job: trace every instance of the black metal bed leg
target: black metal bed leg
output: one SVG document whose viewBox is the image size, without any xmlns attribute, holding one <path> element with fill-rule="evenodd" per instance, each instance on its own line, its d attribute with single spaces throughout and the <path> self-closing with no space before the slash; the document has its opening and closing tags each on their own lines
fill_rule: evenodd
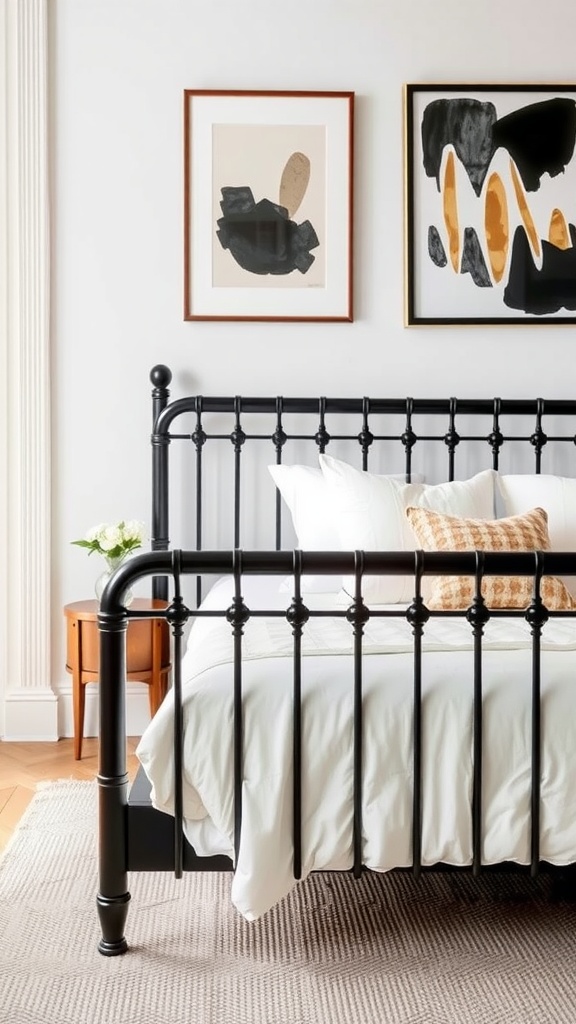
<svg viewBox="0 0 576 1024">
<path fill-rule="evenodd" d="M 102 937 L 98 945 L 98 951 L 105 956 L 116 956 L 127 952 L 128 946 L 124 934 L 124 930 L 130 898 L 130 894 L 126 893 L 122 896 L 111 898 L 106 898 L 99 893 L 97 897 L 97 905 L 102 933 Z"/>
<path fill-rule="evenodd" d="M 102 935 L 97 950 L 106 957 L 124 954 L 128 948 L 124 933 L 130 895 L 128 891 L 128 789 L 129 783 L 126 766 L 125 694 L 127 614 L 121 607 L 112 613 L 104 611 L 106 605 L 114 605 L 109 593 L 110 583 L 103 596 L 98 620 L 100 632 L 100 733 L 98 787 L 99 799 L 99 889 L 96 900 Z"/>
<path fill-rule="evenodd" d="M 102 935 L 97 950 L 106 957 L 124 954 L 128 948 L 124 933 L 130 896 L 127 890 L 126 848 L 127 844 L 127 802 L 128 780 L 108 780 L 99 777 L 100 825 L 100 888 L 96 900 Z"/>
</svg>

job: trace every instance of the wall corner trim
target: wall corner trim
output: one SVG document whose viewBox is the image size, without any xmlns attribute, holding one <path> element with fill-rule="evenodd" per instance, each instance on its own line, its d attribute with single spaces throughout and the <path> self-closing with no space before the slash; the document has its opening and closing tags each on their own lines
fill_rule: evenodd
<svg viewBox="0 0 576 1024">
<path fill-rule="evenodd" d="M 50 254 L 48 162 L 48 55 L 47 0 L 0 0 L 0 293 L 7 297 L 0 311 L 0 562 L 7 570 L 0 575 L 0 736 L 14 731 L 10 724 L 16 705 L 23 703 L 34 714 L 26 735 L 39 731 L 38 715 L 47 714 L 39 739 L 54 734 L 57 717 L 57 700 L 50 685 L 50 551 L 51 547 L 50 434 L 50 317 L 49 272 Z"/>
</svg>

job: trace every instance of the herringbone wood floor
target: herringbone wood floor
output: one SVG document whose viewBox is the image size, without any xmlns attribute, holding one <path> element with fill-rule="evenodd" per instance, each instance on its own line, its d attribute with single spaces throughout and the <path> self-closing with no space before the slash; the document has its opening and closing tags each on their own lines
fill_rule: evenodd
<svg viewBox="0 0 576 1024">
<path fill-rule="evenodd" d="M 79 762 L 74 759 L 72 739 L 62 739 L 56 743 L 34 742 L 0 742 L 0 851 L 4 849 L 34 793 L 38 782 L 65 778 L 91 779 L 96 776 L 98 769 L 98 742 L 96 738 L 85 738 L 83 742 L 83 756 Z M 138 763 L 134 753 L 138 738 L 128 738 L 127 743 L 127 759 L 129 776 L 134 777 Z"/>
</svg>

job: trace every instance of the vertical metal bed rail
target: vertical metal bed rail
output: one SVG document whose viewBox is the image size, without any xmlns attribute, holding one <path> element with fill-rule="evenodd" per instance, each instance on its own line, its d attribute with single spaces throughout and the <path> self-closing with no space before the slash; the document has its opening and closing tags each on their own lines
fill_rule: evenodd
<svg viewBox="0 0 576 1024">
<path fill-rule="evenodd" d="M 535 552 L 534 590 L 532 602 L 526 612 L 526 619 L 531 628 L 532 642 L 532 697 L 531 716 L 532 730 L 531 753 L 531 839 L 530 844 L 531 862 L 530 873 L 533 878 L 537 877 L 539 871 L 540 851 L 540 788 L 541 766 L 541 643 L 542 627 L 549 618 L 548 612 L 541 599 L 540 588 L 543 569 L 541 552 Z"/>
<path fill-rule="evenodd" d="M 494 398 L 492 431 L 488 436 L 487 440 L 492 452 L 493 460 L 493 468 L 496 472 L 499 468 L 499 458 L 500 450 L 504 443 L 504 437 L 500 429 L 501 402 L 501 398 Z"/>
<path fill-rule="evenodd" d="M 181 670 L 182 656 L 182 639 L 189 612 L 184 605 L 181 593 L 181 550 L 173 550 L 172 555 L 172 564 L 174 583 L 174 597 L 166 613 L 167 620 L 171 626 L 174 640 L 174 660 L 173 695 L 174 706 L 173 719 L 174 783 L 174 876 L 181 879 L 183 871 L 183 715 Z"/>
<path fill-rule="evenodd" d="M 319 426 L 314 438 L 316 444 L 317 444 L 320 454 L 324 454 L 325 450 L 331 439 L 325 425 L 325 421 L 326 397 L 320 397 L 319 402 Z"/>
<path fill-rule="evenodd" d="M 282 415 L 283 417 L 283 398 L 279 395 L 276 399 L 276 424 L 274 432 L 272 436 L 272 441 L 276 451 L 276 465 L 282 464 L 282 449 L 287 440 L 287 436 L 283 428 Z M 275 504 L 275 550 L 281 550 L 282 520 L 281 514 L 282 500 L 280 491 L 276 487 Z"/>
<path fill-rule="evenodd" d="M 414 431 L 412 425 L 413 406 L 414 404 L 412 396 L 406 399 L 406 419 L 404 431 L 400 439 L 405 449 L 405 477 L 407 482 L 411 482 L 412 470 L 412 450 L 417 442 L 417 436 Z"/>
<path fill-rule="evenodd" d="M 544 414 L 544 400 L 538 397 L 537 401 L 536 424 L 534 432 L 530 438 L 530 442 L 535 450 L 535 471 L 538 475 L 541 471 L 541 463 L 542 451 L 544 447 L 548 442 L 548 438 L 542 428 L 542 418 Z"/>
<path fill-rule="evenodd" d="M 366 471 L 368 468 L 368 459 L 369 449 L 373 442 L 374 438 L 369 428 L 368 419 L 370 412 L 370 399 L 364 395 L 362 402 L 362 428 L 357 439 L 361 447 L 362 457 L 362 470 Z"/>
<path fill-rule="evenodd" d="M 354 688 L 353 721 L 353 872 L 355 879 L 361 876 L 363 862 L 362 837 L 363 826 L 362 813 L 362 799 L 363 711 L 362 640 L 365 626 L 370 616 L 369 610 L 363 601 L 362 588 L 362 579 L 364 571 L 364 552 L 357 550 L 354 557 L 355 590 L 353 603 L 347 610 L 346 616 L 353 628 L 354 647 L 353 662 Z"/>
<path fill-rule="evenodd" d="M 152 513 L 151 550 L 167 550 L 169 545 L 169 490 L 168 446 L 170 442 L 169 436 L 165 434 L 160 435 L 156 431 L 156 423 L 161 412 L 167 406 L 170 393 L 168 387 L 172 378 L 171 370 L 166 366 L 159 364 L 150 371 L 150 380 L 154 387 L 152 394 L 153 418 L 153 431 L 151 439 L 152 453 Z M 155 576 L 152 581 L 152 596 L 156 599 L 167 600 L 168 590 L 168 577 Z"/>
<path fill-rule="evenodd" d="M 423 552 L 418 549 L 415 553 L 415 594 L 413 602 L 406 611 L 407 620 L 412 627 L 414 639 L 413 648 L 414 659 L 413 664 L 413 803 L 412 824 L 413 870 L 414 877 L 419 879 L 421 872 L 422 830 L 422 642 L 424 627 L 429 618 L 429 612 L 424 603 L 421 593 L 421 584 L 423 568 Z"/>
<path fill-rule="evenodd" d="M 203 461 L 202 457 L 203 447 L 207 440 L 207 436 L 203 428 L 202 420 L 203 402 L 202 396 L 196 396 L 195 402 L 196 424 L 191 439 L 196 449 L 196 487 L 195 504 L 196 526 L 196 551 L 202 551 L 203 529 L 202 511 L 203 507 Z M 199 574 L 196 579 L 196 605 L 200 605 L 202 597 L 202 580 Z"/>
<path fill-rule="evenodd" d="M 474 660 L 473 669 L 473 769 L 472 816 L 473 875 L 478 876 L 481 870 L 482 858 L 482 803 L 483 755 L 482 747 L 483 733 L 483 699 L 482 676 L 483 665 L 482 642 L 485 624 L 489 621 L 490 615 L 482 595 L 482 582 L 484 567 L 484 551 L 476 551 L 475 593 L 471 607 L 467 611 L 466 616 L 473 629 Z"/>
<path fill-rule="evenodd" d="M 444 442 L 448 448 L 448 463 L 449 467 L 448 480 L 453 482 L 454 478 L 455 450 L 460 441 L 460 438 L 456 430 L 455 421 L 457 410 L 457 398 L 451 397 L 449 404 L 449 428 L 444 438 Z"/>
<path fill-rule="evenodd" d="M 297 880 L 301 878 L 302 872 L 302 706 L 301 702 L 302 658 L 301 642 L 304 624 L 309 620 L 309 612 L 303 602 L 301 595 L 302 552 L 296 549 L 293 554 L 294 594 L 292 602 L 286 613 L 287 622 L 292 626 L 293 640 L 293 811 L 293 877 Z"/>
<path fill-rule="evenodd" d="M 241 426 L 241 410 L 242 400 L 240 396 L 235 396 L 234 401 L 234 409 L 235 421 L 234 428 L 230 436 L 234 449 L 234 539 L 233 543 L 236 550 L 240 545 L 240 509 L 241 487 L 241 459 L 242 447 L 246 440 L 246 436 Z"/>
<path fill-rule="evenodd" d="M 240 847 L 242 816 L 243 754 L 242 644 L 243 628 L 250 616 L 249 610 L 243 601 L 241 590 L 242 582 L 242 551 L 236 547 L 233 558 L 234 598 L 226 613 L 226 618 L 232 627 L 234 651 L 233 670 L 233 757 L 234 779 L 234 835 L 235 867 L 237 867 Z"/>
</svg>

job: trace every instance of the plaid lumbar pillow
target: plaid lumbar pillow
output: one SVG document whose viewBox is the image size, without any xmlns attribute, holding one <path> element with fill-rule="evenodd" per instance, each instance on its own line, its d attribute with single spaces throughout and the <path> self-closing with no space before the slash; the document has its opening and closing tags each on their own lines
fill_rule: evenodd
<svg viewBox="0 0 576 1024">
<path fill-rule="evenodd" d="M 536 508 L 526 513 L 497 520 L 464 519 L 440 513 L 425 508 L 407 507 L 406 514 L 418 541 L 425 551 L 463 551 L 474 550 L 497 551 L 543 551 L 549 549 L 548 518 L 544 509 Z M 504 577 L 486 576 L 482 582 L 482 594 L 489 608 L 526 608 L 532 601 L 533 582 L 530 577 Z M 431 609 L 446 610 L 468 608 L 474 599 L 474 577 L 451 577 L 433 577 L 433 591 L 427 603 Z M 542 578 L 540 591 L 543 603 L 551 610 L 563 610 L 575 608 L 576 604 L 562 582 L 555 577 L 546 576 Z"/>
</svg>

